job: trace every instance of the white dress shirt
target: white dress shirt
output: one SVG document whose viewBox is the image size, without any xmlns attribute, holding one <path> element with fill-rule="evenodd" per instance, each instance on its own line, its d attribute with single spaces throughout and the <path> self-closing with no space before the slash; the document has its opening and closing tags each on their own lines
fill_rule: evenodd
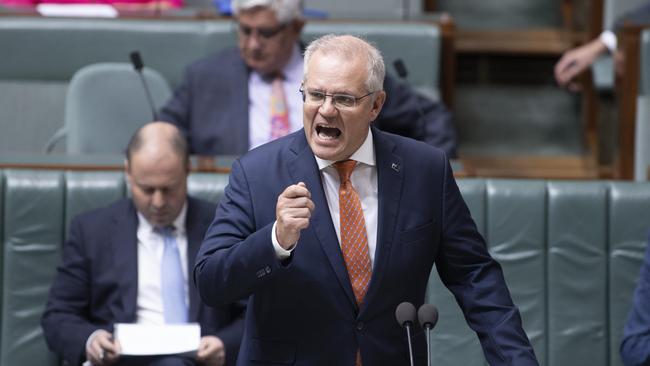
<svg viewBox="0 0 650 366">
<path fill-rule="evenodd" d="M 138 252 L 138 286 L 136 312 L 137 324 L 160 325 L 165 324 L 163 309 L 163 303 L 161 289 L 161 265 L 164 246 L 164 237 L 156 232 L 153 227 L 139 211 L 138 214 L 137 242 Z M 185 300 L 189 309 L 189 291 L 187 283 L 187 237 L 185 227 L 185 221 L 187 210 L 187 201 L 178 216 L 173 222 L 174 232 L 179 249 L 183 274 L 185 281 Z M 99 330 L 90 335 L 86 342 L 86 349 L 90 343 Z M 93 366 L 89 361 L 85 361 L 82 366 Z"/>
<path fill-rule="evenodd" d="M 374 267 L 375 254 L 377 242 L 378 212 L 378 191 L 376 161 L 372 134 L 369 130 L 366 138 L 360 148 L 349 158 L 358 162 L 353 171 L 350 179 L 354 188 L 358 193 L 361 203 L 364 216 L 368 240 L 369 252 L 371 263 Z M 320 172 L 322 182 L 330 213 L 340 245 L 341 239 L 340 230 L 339 192 L 340 180 L 337 170 L 332 165 L 334 161 L 323 160 L 315 156 Z M 272 240 L 276 254 L 281 259 L 287 258 L 295 247 L 290 250 L 283 249 L 280 245 L 275 234 L 276 222 L 272 230 Z"/>
<path fill-rule="evenodd" d="M 249 97 L 249 145 L 251 149 L 270 141 L 271 133 L 271 111 L 270 107 L 271 93 L 271 84 L 272 80 L 264 79 L 261 74 L 252 71 L 249 77 L 248 83 Z M 302 82 L 303 74 L 303 59 L 298 45 L 296 44 L 292 50 L 292 55 L 282 71 L 284 77 L 283 86 L 289 114 L 289 131 L 293 132 L 303 127 L 302 118 L 302 98 L 299 91 Z"/>
<path fill-rule="evenodd" d="M 161 288 L 161 265 L 164 248 L 164 238 L 146 219 L 142 214 L 138 212 L 137 244 L 138 248 L 138 286 L 136 315 L 138 324 L 155 325 L 165 324 Z M 187 249 L 187 237 L 185 227 L 185 221 L 187 209 L 187 203 L 185 203 L 180 213 L 173 223 L 175 228 L 174 232 L 180 255 L 185 287 L 185 303 L 189 304 L 188 286 Z"/>
</svg>

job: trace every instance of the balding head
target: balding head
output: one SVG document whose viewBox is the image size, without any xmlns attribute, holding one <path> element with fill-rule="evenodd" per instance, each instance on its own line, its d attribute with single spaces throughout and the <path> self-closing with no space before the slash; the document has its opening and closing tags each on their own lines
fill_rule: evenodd
<svg viewBox="0 0 650 366">
<path fill-rule="evenodd" d="M 166 122 L 151 122 L 138 129 L 132 137 L 127 146 L 126 153 L 127 161 L 131 161 L 133 155 L 141 150 L 145 150 L 147 154 L 152 155 L 171 154 L 175 154 L 186 164 L 186 168 L 189 169 L 189 150 L 187 142 L 181 131 L 175 126 Z"/>
<path fill-rule="evenodd" d="M 385 75 L 385 65 L 383 59 L 379 50 L 368 42 L 358 37 L 350 35 L 340 35 L 328 34 L 317 39 L 310 44 L 305 51 L 304 60 L 304 71 L 305 79 L 308 74 L 308 68 L 310 59 L 317 53 L 337 56 L 343 60 L 353 60 L 361 57 L 365 57 L 367 74 L 366 87 L 367 91 L 376 91 L 383 90 L 383 82 Z"/>
<path fill-rule="evenodd" d="M 189 164 L 187 143 L 178 128 L 171 124 L 163 122 L 152 122 L 139 129 L 134 135 L 127 148 L 126 174 L 130 185 L 131 195 L 135 206 L 151 225 L 163 227 L 171 224 L 179 215 L 186 200 L 187 188 L 186 182 L 189 169 Z"/>
</svg>

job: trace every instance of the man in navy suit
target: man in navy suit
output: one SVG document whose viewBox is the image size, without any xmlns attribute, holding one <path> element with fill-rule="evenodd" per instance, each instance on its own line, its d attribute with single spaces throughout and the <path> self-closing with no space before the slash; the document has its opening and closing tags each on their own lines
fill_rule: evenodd
<svg viewBox="0 0 650 366">
<path fill-rule="evenodd" d="M 327 35 L 307 47 L 302 89 L 304 97 L 304 129 L 248 152 L 233 164 L 228 187 L 198 254 L 194 275 L 201 298 L 214 306 L 247 296 L 249 300 L 238 365 L 404 365 L 409 362 L 405 333 L 393 315 L 399 302 L 423 303 L 429 275 L 434 263 L 443 282 L 454 293 L 469 323 L 478 335 L 490 365 L 537 365 L 534 352 L 522 327 L 520 315 L 512 301 L 499 264 L 490 256 L 460 194 L 445 153 L 424 143 L 383 132 L 369 125 L 380 113 L 387 94 L 383 91 L 384 63 L 377 50 L 357 37 Z M 415 361 L 422 365 L 427 354 L 422 331 L 415 339 Z"/>
<path fill-rule="evenodd" d="M 182 82 L 176 89 L 173 96 L 160 112 L 160 119 L 176 124 L 187 135 L 192 153 L 200 155 L 242 155 L 250 149 L 272 140 L 271 122 L 272 116 L 270 107 L 274 80 L 280 77 L 288 110 L 289 133 L 302 128 L 302 103 L 298 89 L 302 80 L 302 62 L 300 36 L 304 24 L 301 0 L 234 0 L 232 5 L 238 24 L 238 48 L 232 48 L 196 61 L 187 68 Z M 409 87 L 387 76 L 383 84 L 389 96 L 381 113 L 374 125 L 382 130 L 417 139 L 445 150 L 453 158 L 456 154 L 456 137 L 450 114 L 441 102 L 435 102 L 415 92 Z"/>
<path fill-rule="evenodd" d="M 646 249 L 644 260 L 640 273 L 633 299 L 633 305 L 626 324 L 620 349 L 621 358 L 626 366 L 633 366 L 650 365 L 650 244 Z"/>
<path fill-rule="evenodd" d="M 85 361 L 96 366 L 113 364 L 128 365 L 195 365 L 194 360 L 177 357 L 161 357 L 131 361 L 120 358 L 120 344 L 111 337 L 115 323 L 135 323 L 157 325 L 183 320 L 170 321 L 166 293 L 168 274 L 177 269 L 179 314 L 187 322 L 200 322 L 202 336 L 196 360 L 201 365 L 217 366 L 225 364 L 234 365 L 243 329 L 243 306 L 232 300 L 212 309 L 201 302 L 190 275 L 198 249 L 215 209 L 214 204 L 187 196 L 186 180 L 189 169 L 187 143 L 178 129 L 171 124 L 158 122 L 146 125 L 136 132 L 127 149 L 126 173 L 130 186 L 131 198 L 121 200 L 109 206 L 77 216 L 71 223 L 70 234 L 63 251 L 63 262 L 58 270 L 42 320 L 45 337 L 50 348 L 70 365 L 78 365 Z M 171 249 L 179 254 L 171 265 L 164 261 L 168 237 L 161 236 L 161 230 L 173 228 L 169 232 L 173 239 Z"/>
</svg>

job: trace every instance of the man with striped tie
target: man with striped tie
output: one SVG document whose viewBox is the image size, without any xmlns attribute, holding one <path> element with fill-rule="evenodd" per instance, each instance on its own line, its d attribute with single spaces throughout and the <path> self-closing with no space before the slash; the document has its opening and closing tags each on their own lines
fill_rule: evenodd
<svg viewBox="0 0 650 366">
<path fill-rule="evenodd" d="M 478 335 L 490 365 L 537 365 L 535 354 L 523 329 L 518 309 L 513 304 L 499 265 L 489 254 L 456 185 L 445 152 L 418 141 L 382 132 L 370 125 L 381 111 L 386 95 L 383 86 L 384 62 L 376 48 L 356 37 L 328 35 L 316 40 L 306 49 L 302 87 L 304 129 L 251 151 L 233 164 L 230 181 L 198 255 L 194 273 L 199 292 L 206 303 L 216 305 L 248 296 L 245 330 L 237 365 L 333 365 L 346 366 L 407 365 L 409 357 L 404 332 L 393 316 L 398 303 L 407 301 L 421 306 L 434 261 L 444 283 L 454 293 L 469 322 Z M 424 365 L 426 350 L 423 332 L 414 338 L 416 364 Z"/>
<path fill-rule="evenodd" d="M 155 122 L 146 125 L 136 132 L 127 149 L 126 172 L 132 197 L 78 216 L 71 223 L 70 233 L 63 250 L 63 262 L 58 270 L 42 320 L 45 337 L 51 349 L 70 365 L 90 364 L 95 366 L 112 365 L 150 365 L 160 366 L 203 365 L 209 366 L 234 365 L 241 337 L 244 306 L 233 300 L 213 309 L 202 303 L 190 277 L 196 255 L 215 208 L 215 204 L 187 196 L 187 177 L 189 170 L 187 143 L 178 129 L 169 123 Z M 115 323 L 135 323 L 147 325 L 157 325 L 189 322 L 200 323 L 202 336 L 196 358 L 173 356 L 120 358 L 120 344 L 112 336 Z"/>
</svg>

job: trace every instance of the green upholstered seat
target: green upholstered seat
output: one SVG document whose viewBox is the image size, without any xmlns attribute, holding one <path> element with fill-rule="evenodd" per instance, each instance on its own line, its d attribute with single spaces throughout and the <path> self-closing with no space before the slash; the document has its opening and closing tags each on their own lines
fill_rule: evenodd
<svg viewBox="0 0 650 366">
<path fill-rule="evenodd" d="M 592 181 L 588 182 L 460 179 L 458 184 L 479 229 L 486 237 L 490 252 L 501 264 L 514 301 L 520 307 L 525 328 L 542 364 L 551 366 L 584 365 L 620 366 L 618 348 L 646 243 L 650 223 L 647 219 L 650 208 L 650 183 Z M 0 330 L 0 365 L 56 365 L 59 361 L 46 349 L 39 323 L 70 219 L 78 213 L 99 207 L 126 196 L 128 191 L 123 173 L 114 171 L 78 172 L 23 170 L 0 170 L 0 228 L 2 251 L 2 284 Z M 434 270 L 431 275 L 426 300 L 438 306 L 441 318 L 432 335 L 433 362 L 437 365 L 485 365 L 476 335 L 467 327 L 462 313 Z M 189 175 L 189 194 L 215 201 L 220 200 L 228 180 L 227 174 L 200 173 Z"/>
<path fill-rule="evenodd" d="M 173 88 L 182 80 L 184 68 L 193 61 L 213 52 L 236 45 L 236 28 L 233 22 L 227 19 L 196 20 L 112 19 L 76 19 L 4 16 L 0 22 L 0 48 L 4 51 L 0 61 L 0 132 L 0 151 L 40 151 L 54 133 L 63 126 L 65 97 L 69 82 L 75 72 L 88 65 L 98 63 L 128 62 L 130 51 L 139 50 L 146 66 L 158 71 Z M 435 97 L 439 94 L 440 34 L 436 25 L 423 23 L 401 24 L 393 21 L 365 23 L 310 21 L 305 30 L 305 42 L 317 34 L 343 31 L 364 34 L 371 40 L 375 40 L 390 62 L 400 56 L 409 70 L 409 81 L 428 95 Z"/>
<path fill-rule="evenodd" d="M 48 351 L 40 327 L 40 317 L 44 309 L 51 282 L 60 257 L 59 250 L 64 236 L 65 194 L 65 182 L 61 171 L 20 171 L 4 171 L 5 185 L 3 195 L 5 217 L 3 224 L 3 233 L 2 310 L 0 338 L 0 365 L 56 365 L 56 357 Z"/>
<path fill-rule="evenodd" d="M 92 153 L 118 153 L 124 151 L 130 138 L 137 129 L 154 118 L 144 87 L 137 73 L 129 63 L 99 63 L 86 66 L 75 73 L 69 85 L 66 100 L 64 125 L 58 134 L 66 134 L 66 151 L 73 154 Z M 166 80 L 155 70 L 144 68 L 143 73 L 154 107 L 158 109 L 171 97 L 171 90 Z"/>
<path fill-rule="evenodd" d="M 608 365 L 607 354 L 607 287 L 603 285 L 607 283 L 607 201 L 608 185 L 600 183 L 554 182 L 548 185 L 547 248 L 548 331 L 549 364 L 558 365 L 584 364 L 589 365 Z"/>
</svg>

